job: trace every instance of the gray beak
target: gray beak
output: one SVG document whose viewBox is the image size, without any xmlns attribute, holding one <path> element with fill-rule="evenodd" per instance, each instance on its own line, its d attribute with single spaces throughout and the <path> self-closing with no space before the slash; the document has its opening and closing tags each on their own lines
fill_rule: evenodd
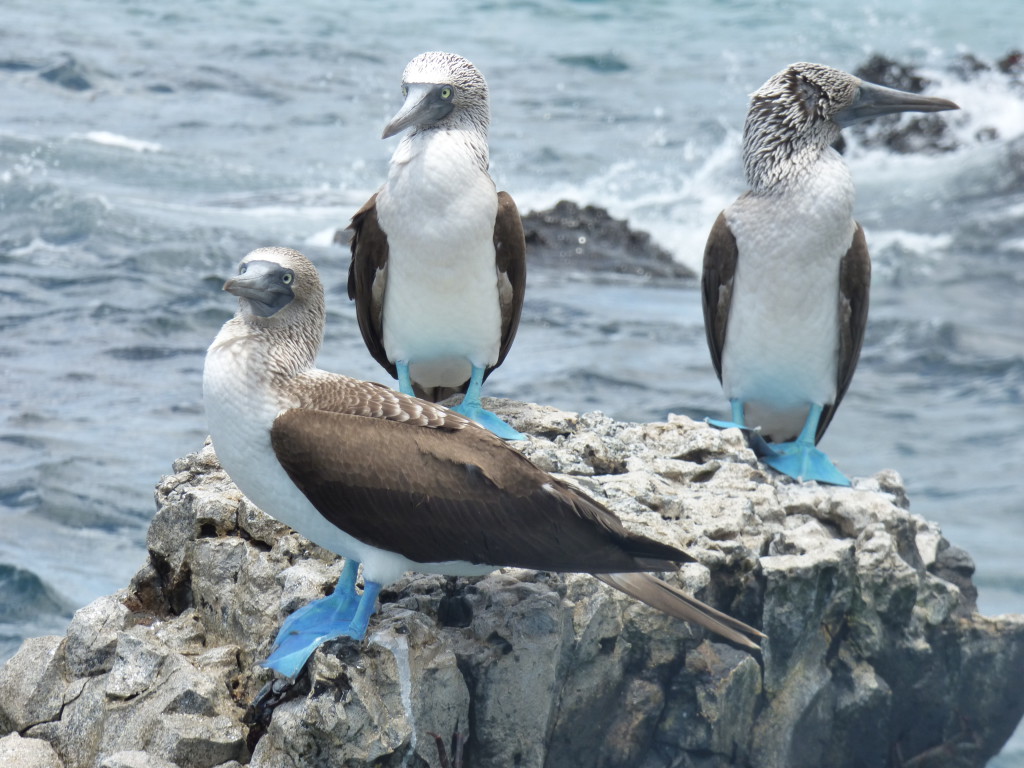
<svg viewBox="0 0 1024 768">
<path fill-rule="evenodd" d="M 836 123 L 843 128 L 865 120 L 884 115 L 905 112 L 934 112 L 959 109 L 958 105 L 951 101 L 940 98 L 923 96 L 862 81 L 857 95 L 853 103 L 839 112 L 834 118 Z"/>
<path fill-rule="evenodd" d="M 293 300 L 294 294 L 291 288 L 291 283 L 294 278 L 292 271 L 272 262 L 255 260 L 245 264 L 245 271 L 227 280 L 223 286 L 224 290 L 248 302 L 251 312 L 261 317 L 270 317 Z"/>
<path fill-rule="evenodd" d="M 399 111 L 385 127 L 382 136 L 383 140 L 393 136 L 411 126 L 421 126 L 434 124 L 449 114 L 453 108 L 452 99 L 441 99 L 440 90 L 446 86 L 424 83 L 406 83 L 407 93 L 406 100 Z"/>
</svg>

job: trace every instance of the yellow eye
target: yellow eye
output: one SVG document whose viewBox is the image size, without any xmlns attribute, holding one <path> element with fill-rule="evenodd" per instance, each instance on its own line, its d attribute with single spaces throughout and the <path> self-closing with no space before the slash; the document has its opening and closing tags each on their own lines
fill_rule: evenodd
<svg viewBox="0 0 1024 768">
<path fill-rule="evenodd" d="M 283 285 L 290 285 L 293 281 L 293 273 L 285 273 L 281 278 Z"/>
<path fill-rule="evenodd" d="M 451 98 L 453 92 L 452 88 L 448 86 L 444 86 L 440 91 L 440 95 L 442 99 L 447 99 Z"/>
</svg>

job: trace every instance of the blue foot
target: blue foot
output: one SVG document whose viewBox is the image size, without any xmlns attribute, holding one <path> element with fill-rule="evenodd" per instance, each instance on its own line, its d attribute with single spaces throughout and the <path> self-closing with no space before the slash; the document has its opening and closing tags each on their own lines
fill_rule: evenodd
<svg viewBox="0 0 1024 768">
<path fill-rule="evenodd" d="M 772 445 L 775 455 L 762 457 L 764 463 L 781 473 L 802 481 L 814 480 L 818 482 L 841 486 L 851 486 L 850 480 L 840 472 L 826 455 L 812 444 L 798 441 Z"/>
<path fill-rule="evenodd" d="M 743 402 L 734 399 L 730 402 L 733 422 L 710 419 L 704 420 L 710 425 L 721 429 L 736 428 L 743 432 L 749 445 L 759 460 L 781 473 L 802 481 L 813 481 L 843 486 L 851 486 L 849 479 L 841 473 L 824 453 L 815 447 L 814 439 L 822 412 L 822 405 L 811 404 L 804 427 L 795 441 L 777 444 L 769 443 L 762 438 L 758 431 L 745 426 Z"/>
<path fill-rule="evenodd" d="M 507 440 L 525 440 L 526 436 L 511 427 L 493 413 L 483 408 L 480 398 L 480 391 L 483 379 L 484 368 L 473 365 L 469 386 L 462 402 L 452 409 L 481 425 L 500 438 Z"/>
<path fill-rule="evenodd" d="M 469 403 L 464 399 L 462 403 L 452 407 L 453 410 L 469 418 L 490 431 L 498 437 L 507 440 L 526 440 L 526 436 L 513 428 L 493 413 L 485 409 L 479 402 L 475 404 Z"/>
<path fill-rule="evenodd" d="M 375 607 L 377 595 L 382 587 L 372 582 L 367 582 L 361 596 L 355 590 L 355 580 L 359 564 L 347 559 L 336 589 L 331 595 L 308 604 L 291 614 L 284 622 L 276 638 L 272 652 L 262 665 L 290 678 L 296 677 L 312 654 L 320 645 L 343 636 L 361 640 L 365 635 L 369 618 Z"/>
</svg>

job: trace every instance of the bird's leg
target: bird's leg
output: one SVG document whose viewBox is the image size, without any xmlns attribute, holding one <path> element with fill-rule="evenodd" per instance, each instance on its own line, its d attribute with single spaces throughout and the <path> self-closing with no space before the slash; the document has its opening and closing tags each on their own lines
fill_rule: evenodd
<svg viewBox="0 0 1024 768">
<path fill-rule="evenodd" d="M 409 361 L 396 361 L 396 366 L 398 375 L 399 387 L 399 391 L 407 395 L 414 396 L 414 392 L 409 371 Z"/>
<path fill-rule="evenodd" d="M 461 403 L 453 407 L 454 410 L 471 419 L 501 438 L 507 440 L 525 440 L 525 436 L 507 424 L 494 414 L 487 410 L 482 406 L 480 393 L 485 369 L 472 364 L 472 373 L 467 391 Z"/>
<path fill-rule="evenodd" d="M 720 429 L 737 428 L 746 433 L 750 429 L 745 426 L 744 407 L 743 401 L 737 398 L 730 398 L 731 415 L 732 421 L 728 421 L 708 418 L 704 420 L 710 425 Z"/>
<path fill-rule="evenodd" d="M 850 480 L 838 470 L 825 453 L 816 448 L 815 439 L 823 408 L 820 404 L 812 404 L 803 428 L 795 441 L 771 446 L 774 454 L 762 457 L 764 463 L 782 473 L 801 481 L 814 480 L 818 482 L 850 487 Z"/>
<path fill-rule="evenodd" d="M 744 409 L 743 402 L 737 398 L 730 399 L 732 421 L 741 427 L 745 426 Z"/>
<path fill-rule="evenodd" d="M 359 563 L 351 559 L 346 559 L 342 573 L 332 594 L 308 604 L 294 612 L 285 620 L 276 638 L 271 654 L 262 664 L 290 678 L 297 676 L 310 656 L 321 644 L 345 635 L 358 640 L 362 638 L 380 586 L 376 585 L 369 602 L 371 607 L 364 617 L 359 617 L 372 582 L 368 582 L 361 597 L 354 590 Z M 357 621 L 361 621 L 361 630 L 356 634 Z"/>
<path fill-rule="evenodd" d="M 364 580 L 364 588 L 357 607 L 346 632 L 350 637 L 359 640 L 365 636 L 370 618 L 375 611 L 377 598 L 382 586 L 376 582 Z"/>
</svg>

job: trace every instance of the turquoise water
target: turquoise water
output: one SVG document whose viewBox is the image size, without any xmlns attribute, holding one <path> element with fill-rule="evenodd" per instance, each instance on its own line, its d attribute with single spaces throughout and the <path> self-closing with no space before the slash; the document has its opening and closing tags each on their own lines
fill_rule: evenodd
<svg viewBox="0 0 1024 768">
<path fill-rule="evenodd" d="M 949 154 L 898 156 L 852 144 L 848 157 L 875 266 L 870 327 L 860 369 L 823 445 L 843 468 L 859 476 L 890 466 L 903 473 L 916 512 L 939 521 L 949 539 L 973 553 L 983 612 L 1024 612 L 1021 495 L 1024 464 L 1024 308 L 1020 263 L 1024 249 L 1024 88 L 1016 78 L 988 71 L 965 83 L 949 70 L 967 52 L 990 63 L 1020 44 L 1024 7 L 1016 0 L 970 5 L 953 3 L 721 2 L 698 7 L 674 2 L 542 2 L 370 3 L 179 2 L 169 6 L 134 0 L 78 3 L 7 1 L 0 10 L 0 514 L 0 565 L 26 571 L 49 590 L 51 611 L 34 618 L 13 598 L 0 613 L 0 652 L 11 654 L 23 636 L 63 630 L 69 610 L 122 586 L 142 562 L 153 485 L 175 457 L 199 447 L 206 436 L 199 389 L 204 349 L 232 308 L 218 287 L 247 249 L 268 243 L 300 247 L 318 263 L 330 288 L 330 328 L 322 365 L 367 378 L 384 377 L 362 346 L 345 292 L 346 252 L 330 243 L 331 235 L 383 180 L 394 142 L 378 138 L 400 101 L 399 78 L 406 61 L 424 49 L 453 49 L 477 63 L 492 91 L 492 172 L 525 211 L 567 198 L 604 207 L 651 234 L 682 262 L 697 267 L 713 217 L 743 189 L 738 143 L 748 94 L 792 60 L 813 60 L 852 70 L 876 52 L 919 66 L 932 82 L 929 92 L 955 99 L 964 109 L 952 122 L 962 148 Z M 661 419 L 668 411 L 724 415 L 726 409 L 705 348 L 697 286 L 597 281 L 534 270 L 517 346 L 488 386 L 491 393 L 635 419 Z M 1024 765 L 1024 746 L 1010 747 L 997 765 Z"/>
</svg>

